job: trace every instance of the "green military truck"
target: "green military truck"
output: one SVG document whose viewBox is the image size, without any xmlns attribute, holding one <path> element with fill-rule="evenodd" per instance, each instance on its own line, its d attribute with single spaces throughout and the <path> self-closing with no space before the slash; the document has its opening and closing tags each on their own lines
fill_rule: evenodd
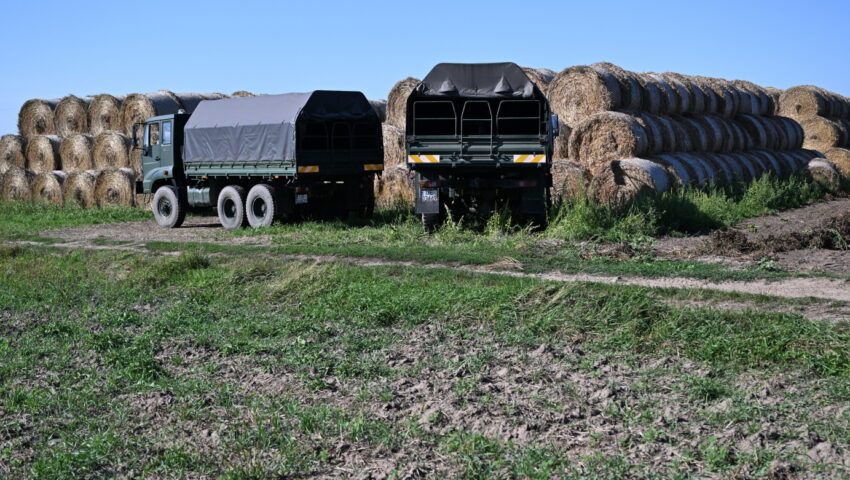
<svg viewBox="0 0 850 480">
<path fill-rule="evenodd" d="M 421 214 L 424 228 L 430 232 L 441 223 L 447 213 L 456 216 L 470 214 L 486 216 L 498 208 L 508 207 L 515 214 L 539 227 L 545 227 L 551 181 L 550 168 L 554 139 L 558 134 L 558 118 L 551 114 L 547 98 L 515 63 L 462 64 L 442 63 L 437 65 L 409 95 L 406 106 L 406 151 L 408 164 L 414 175 L 416 213 Z"/>
<path fill-rule="evenodd" d="M 188 207 L 216 207 L 221 225 L 228 229 L 246 226 L 258 227 L 270 225 L 272 221 L 304 217 L 346 216 L 352 213 L 370 216 L 374 208 L 373 179 L 383 169 L 383 148 L 381 122 L 362 92 L 314 91 L 310 92 L 202 101 L 191 115 L 182 112 L 151 118 L 133 128 L 133 148 L 141 148 L 141 180 L 136 183 L 136 193 L 153 193 L 152 208 L 157 224 L 174 229 L 182 224 Z"/>
</svg>

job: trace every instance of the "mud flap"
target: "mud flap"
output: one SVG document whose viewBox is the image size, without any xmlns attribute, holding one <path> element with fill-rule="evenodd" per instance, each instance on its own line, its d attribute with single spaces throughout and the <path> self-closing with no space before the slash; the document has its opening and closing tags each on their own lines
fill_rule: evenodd
<svg viewBox="0 0 850 480">
<path fill-rule="evenodd" d="M 440 213 L 439 189 L 435 188 L 417 188 L 415 203 L 415 212 L 418 214 L 433 214 Z"/>
</svg>

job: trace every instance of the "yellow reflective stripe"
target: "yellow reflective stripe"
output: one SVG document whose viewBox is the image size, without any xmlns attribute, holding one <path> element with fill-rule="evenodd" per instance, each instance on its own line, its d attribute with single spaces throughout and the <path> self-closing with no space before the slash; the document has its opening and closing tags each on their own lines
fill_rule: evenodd
<svg viewBox="0 0 850 480">
<path fill-rule="evenodd" d="M 523 155 L 514 155 L 514 163 L 545 163 L 546 159 L 545 155 L 539 155 L 525 154 Z"/>
<path fill-rule="evenodd" d="M 408 163 L 440 163 L 440 155 L 408 155 Z"/>
<path fill-rule="evenodd" d="M 319 166 L 299 166 L 297 169 L 298 173 L 318 173 L 319 171 Z"/>
<path fill-rule="evenodd" d="M 364 164 L 363 168 L 367 171 L 374 171 L 383 170 L 383 165 L 381 164 Z"/>
</svg>

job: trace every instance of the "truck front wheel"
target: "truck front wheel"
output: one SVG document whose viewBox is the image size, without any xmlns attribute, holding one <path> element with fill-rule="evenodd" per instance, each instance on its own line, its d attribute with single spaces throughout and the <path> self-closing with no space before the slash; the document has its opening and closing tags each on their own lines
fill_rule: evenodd
<svg viewBox="0 0 850 480">
<path fill-rule="evenodd" d="M 274 188 L 266 184 L 259 184 L 252 187 L 247 195 L 246 204 L 246 211 L 248 223 L 254 228 L 266 226 L 270 226 L 278 215 L 279 210 L 276 199 Z"/>
<path fill-rule="evenodd" d="M 177 187 L 167 185 L 158 188 L 151 204 L 155 219 L 158 225 L 165 228 L 176 228 L 182 225 L 185 217 L 187 206 L 185 199 L 181 199 L 180 192 Z"/>
<path fill-rule="evenodd" d="M 223 188 L 219 194 L 217 202 L 217 207 L 218 215 L 221 225 L 226 229 L 234 229 L 246 226 L 247 222 L 245 207 L 245 189 L 240 186 L 235 186 L 231 185 Z"/>
</svg>

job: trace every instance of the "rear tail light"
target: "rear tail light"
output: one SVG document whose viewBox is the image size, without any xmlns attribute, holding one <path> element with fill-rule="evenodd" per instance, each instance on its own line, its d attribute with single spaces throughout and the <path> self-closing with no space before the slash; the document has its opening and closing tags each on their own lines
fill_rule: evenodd
<svg viewBox="0 0 850 480">
<path fill-rule="evenodd" d="M 427 180 L 423 180 L 421 181 L 420 182 L 420 187 L 425 188 L 434 188 L 438 186 L 438 182 L 437 181 Z"/>
<path fill-rule="evenodd" d="M 296 189 L 296 193 L 299 194 L 304 194 L 308 193 L 309 189 L 306 187 L 297 187 Z"/>
<path fill-rule="evenodd" d="M 537 181 L 518 181 L 517 184 L 520 187 L 533 187 L 537 185 Z"/>
</svg>

